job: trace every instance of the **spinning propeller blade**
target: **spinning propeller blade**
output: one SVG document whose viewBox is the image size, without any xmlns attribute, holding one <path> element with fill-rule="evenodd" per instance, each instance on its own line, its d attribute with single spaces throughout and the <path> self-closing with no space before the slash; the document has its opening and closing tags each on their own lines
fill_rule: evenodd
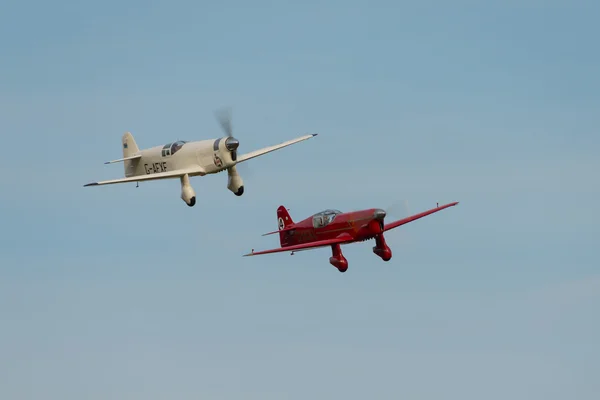
<svg viewBox="0 0 600 400">
<path fill-rule="evenodd" d="M 232 107 L 223 107 L 215 112 L 215 116 L 222 128 L 226 136 L 233 138 L 232 115 Z M 251 177 L 252 175 L 251 169 L 249 168 L 248 163 L 243 163 L 235 165 L 239 174 L 247 177 Z M 236 148 L 235 152 L 239 151 Z"/>
<path fill-rule="evenodd" d="M 221 126 L 223 130 L 227 136 L 232 137 L 232 122 L 231 124 L 232 116 L 231 107 L 225 107 L 215 112 L 215 115 Z"/>
<path fill-rule="evenodd" d="M 394 202 L 385 209 L 387 213 L 386 221 L 387 223 L 405 218 L 411 215 L 408 203 L 408 200 L 401 200 Z M 403 229 L 395 229 L 395 230 L 387 232 L 388 237 L 389 237 L 394 241 L 394 237 L 396 237 L 395 240 L 401 242 L 404 249 L 407 249 L 411 247 L 413 238 L 411 237 L 410 233 Z"/>
<path fill-rule="evenodd" d="M 393 203 L 385 209 L 387 215 L 387 219 L 391 221 L 392 220 L 398 220 L 409 216 L 410 214 L 407 200 L 398 201 Z"/>
</svg>

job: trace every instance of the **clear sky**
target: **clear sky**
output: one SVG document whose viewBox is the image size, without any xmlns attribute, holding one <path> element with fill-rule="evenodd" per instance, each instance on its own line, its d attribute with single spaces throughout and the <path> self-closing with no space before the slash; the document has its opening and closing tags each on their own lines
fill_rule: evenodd
<svg viewBox="0 0 600 400">
<path fill-rule="evenodd" d="M 0 186 L 0 398 L 5 399 L 381 399 L 597 399 L 600 391 L 600 211 L 600 156 L 599 2 L 595 1 L 309 1 L 51 1 L 7 1 L 0 6 L 0 132 L 4 146 Z M 120 137 L 131 130 L 141 148 L 174 141 L 213 138 L 222 134 L 212 112 L 227 104 L 233 107 L 234 131 L 243 153 L 316 131 L 318 137 L 251 161 L 244 170 L 246 193 L 238 198 L 226 189 L 226 174 L 191 179 L 199 199 L 192 209 L 181 202 L 178 180 L 83 189 L 85 182 L 122 177 L 122 166 L 101 164 L 121 156 Z M 395 257 L 386 264 L 371 252 L 373 241 L 343 247 L 350 267 L 343 275 L 328 263 L 330 250 L 241 258 L 248 250 L 278 247 L 277 237 L 259 235 L 277 228 L 276 208 L 283 203 L 297 220 L 329 207 L 345 211 L 403 203 L 390 218 L 400 218 L 445 202 L 460 201 L 459 205 L 390 232 L 387 237 Z"/>
</svg>

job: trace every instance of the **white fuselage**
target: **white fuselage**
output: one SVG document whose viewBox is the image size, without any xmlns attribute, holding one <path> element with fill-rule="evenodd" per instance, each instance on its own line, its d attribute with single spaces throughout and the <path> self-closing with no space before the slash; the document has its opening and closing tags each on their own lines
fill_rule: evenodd
<svg viewBox="0 0 600 400">
<path fill-rule="evenodd" d="M 128 177 L 153 174 L 185 169 L 192 167 L 200 166 L 204 171 L 190 174 L 192 176 L 218 173 L 236 164 L 232 159 L 231 152 L 225 148 L 225 138 L 218 138 L 206 140 L 186 142 L 173 154 L 171 154 L 172 145 L 183 142 L 176 142 L 163 146 L 158 146 L 147 149 L 140 150 L 141 158 L 130 163 L 127 167 L 125 175 Z"/>
</svg>

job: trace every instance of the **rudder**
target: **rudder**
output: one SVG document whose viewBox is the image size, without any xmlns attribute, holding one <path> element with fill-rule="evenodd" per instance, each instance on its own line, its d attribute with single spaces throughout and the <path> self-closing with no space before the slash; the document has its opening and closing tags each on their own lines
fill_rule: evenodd
<svg viewBox="0 0 600 400">
<path fill-rule="evenodd" d="M 135 140 L 133 136 L 130 132 L 126 132 L 122 137 L 122 142 L 123 158 L 129 157 L 139 152 L 139 149 Z M 132 176 L 139 161 L 139 159 L 134 160 L 128 160 L 124 161 L 124 169 L 126 177 Z"/>
<path fill-rule="evenodd" d="M 293 220 L 288 211 L 283 205 L 278 207 L 277 212 L 278 226 L 278 230 L 281 230 L 290 226 L 294 224 Z M 280 231 L 279 235 L 280 241 L 280 245 L 283 247 L 285 244 L 285 233 Z"/>
</svg>

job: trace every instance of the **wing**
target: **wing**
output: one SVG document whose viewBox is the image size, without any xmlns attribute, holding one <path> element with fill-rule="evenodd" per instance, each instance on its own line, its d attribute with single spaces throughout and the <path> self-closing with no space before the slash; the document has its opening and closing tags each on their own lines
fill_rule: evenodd
<svg viewBox="0 0 600 400">
<path fill-rule="evenodd" d="M 243 256 L 251 256 L 274 253 L 281 252 L 296 251 L 313 249 L 328 246 L 334 244 L 340 244 L 350 242 L 353 240 L 348 234 L 347 236 L 342 236 L 337 238 L 311 242 L 302 244 L 289 246 L 268 250 L 256 252 L 253 251 Z"/>
<path fill-rule="evenodd" d="M 287 141 L 280 144 L 271 146 L 258 150 L 238 156 L 237 163 L 243 162 L 248 160 L 268 153 L 288 146 L 302 141 L 307 140 L 317 135 L 318 134 L 309 134 L 311 135 L 306 135 L 298 138 Z"/>
<path fill-rule="evenodd" d="M 105 185 L 121 183 L 134 182 L 146 181 L 151 180 L 166 179 L 177 178 L 182 176 L 186 174 L 193 175 L 205 175 L 205 170 L 201 167 L 197 166 L 190 168 L 182 169 L 159 173 L 153 174 L 133 176 L 131 177 L 111 180 L 96 182 L 89 183 L 84 185 L 84 187 L 91 186 Z"/>
<path fill-rule="evenodd" d="M 401 220 L 395 221 L 384 225 L 384 231 L 387 231 L 408 223 L 437 212 L 450 207 L 454 206 L 458 204 L 458 202 L 454 202 L 428 210 L 418 214 L 405 218 Z"/>
</svg>

